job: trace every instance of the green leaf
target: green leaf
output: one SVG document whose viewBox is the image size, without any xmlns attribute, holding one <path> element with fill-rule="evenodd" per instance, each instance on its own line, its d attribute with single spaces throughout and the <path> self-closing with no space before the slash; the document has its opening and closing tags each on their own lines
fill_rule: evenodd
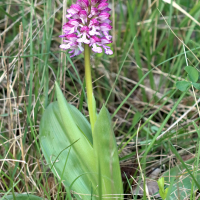
<svg viewBox="0 0 200 200">
<path fill-rule="evenodd" d="M 41 120 L 40 125 L 40 142 L 43 153 L 47 162 L 55 175 L 60 180 L 62 177 L 63 182 L 66 187 L 72 186 L 71 189 L 76 192 L 83 194 L 82 199 L 86 199 L 89 197 L 85 194 L 91 194 L 91 188 L 96 188 L 97 184 L 97 175 L 95 159 L 92 143 L 91 129 L 89 124 L 83 115 L 73 106 L 67 103 L 58 85 L 56 83 L 56 90 L 58 102 L 51 103 L 47 108 L 44 113 Z M 69 146 L 69 148 L 65 148 Z"/>
<path fill-rule="evenodd" d="M 77 126 L 86 137 L 91 144 L 93 143 L 92 135 L 91 126 L 88 121 L 77 108 L 70 104 L 67 105 L 70 107 L 68 107 L 70 111 L 70 113 L 73 119 Z"/>
<path fill-rule="evenodd" d="M 94 96 L 92 93 L 92 104 L 93 110 L 92 108 L 94 119 L 95 123 L 96 122 L 97 116 L 96 103 L 96 101 Z"/>
<path fill-rule="evenodd" d="M 164 191 L 164 177 L 160 177 L 162 178 L 158 178 L 160 179 L 157 181 L 159 188 L 163 193 Z"/>
<path fill-rule="evenodd" d="M 166 184 L 170 184 L 175 178 L 174 183 L 170 191 L 170 198 L 173 199 L 177 199 L 178 196 L 179 198 L 179 200 L 185 200 L 187 196 L 189 199 L 190 195 L 192 186 L 191 181 L 192 183 L 192 178 L 189 174 L 184 165 L 186 164 L 187 165 L 189 170 L 193 173 L 194 167 L 193 168 L 194 164 L 195 158 L 193 158 L 185 162 L 185 164 L 181 163 L 178 165 L 165 172 L 163 175 L 163 177 L 165 177 Z M 197 174 L 195 177 L 195 178 L 198 183 L 200 182 L 200 176 L 198 172 Z"/>
<path fill-rule="evenodd" d="M 192 82 L 196 83 L 198 79 L 199 75 L 198 72 L 194 67 L 190 66 L 186 66 L 185 69 L 185 70 L 188 74 L 189 80 Z"/>
<path fill-rule="evenodd" d="M 110 200 L 111 199 L 123 199 L 123 188 L 122 184 L 120 168 L 119 164 L 118 151 L 115 138 L 112 127 L 111 118 L 110 120 L 110 115 L 105 107 L 106 106 L 103 106 L 97 118 L 94 128 L 93 145 L 96 157 L 96 161 L 98 164 L 98 170 L 100 175 L 97 177 L 99 178 L 98 183 L 101 187 L 101 189 L 99 186 L 99 194 L 103 193 L 102 194 L 105 199 L 107 194 Z"/>
<path fill-rule="evenodd" d="M 44 198 L 29 194 L 15 194 L 15 197 L 12 196 L 14 195 L 9 195 L 5 197 L 0 198 L 3 200 L 3 199 L 6 200 L 16 200 L 14 199 L 19 200 L 43 200 Z"/>
<path fill-rule="evenodd" d="M 165 200 L 166 199 L 169 188 L 164 189 L 164 177 L 162 177 L 157 181 L 159 189 L 159 193 L 163 200 Z"/>
<path fill-rule="evenodd" d="M 200 90 L 200 83 L 192 83 L 193 86 L 198 90 Z"/>
<path fill-rule="evenodd" d="M 186 91 L 191 84 L 192 83 L 190 83 L 186 81 L 177 81 L 176 84 L 176 86 L 179 90 L 184 92 L 185 91 Z"/>
</svg>

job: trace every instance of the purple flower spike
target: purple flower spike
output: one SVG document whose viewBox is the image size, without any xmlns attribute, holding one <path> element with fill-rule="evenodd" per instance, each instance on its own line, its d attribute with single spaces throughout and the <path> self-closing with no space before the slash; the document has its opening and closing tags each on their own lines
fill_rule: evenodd
<svg viewBox="0 0 200 200">
<path fill-rule="evenodd" d="M 65 50 L 72 49 L 69 53 L 73 54 L 69 57 L 77 56 L 84 51 L 83 45 L 88 44 L 95 53 L 101 53 L 104 48 L 105 53 L 109 55 L 113 54 L 112 50 L 109 49 L 111 48 L 105 45 L 113 42 L 111 40 L 112 36 L 108 34 L 112 28 L 111 24 L 110 26 L 111 20 L 109 19 L 110 15 L 110 8 L 108 6 L 107 0 L 77 0 L 76 4 L 72 4 L 67 11 L 66 17 L 68 18 L 68 22 L 63 25 L 63 34 L 58 37 L 64 38 L 63 43 L 59 47 Z"/>
</svg>

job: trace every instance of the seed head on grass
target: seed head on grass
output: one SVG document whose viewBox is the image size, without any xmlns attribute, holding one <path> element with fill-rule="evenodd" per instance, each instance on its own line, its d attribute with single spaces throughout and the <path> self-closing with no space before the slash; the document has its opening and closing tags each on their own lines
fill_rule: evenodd
<svg viewBox="0 0 200 200">
<path fill-rule="evenodd" d="M 109 46 L 105 45 L 113 42 L 111 40 L 112 36 L 108 34 L 112 28 L 111 23 L 109 11 L 107 0 L 77 0 L 76 4 L 72 4 L 67 11 L 68 14 L 66 16 L 68 21 L 63 27 L 64 34 L 59 36 L 64 38 L 64 44 L 59 45 L 61 46 L 59 47 L 65 50 L 70 49 L 72 50 L 68 53 L 72 53 L 71 57 L 78 55 L 84 51 L 83 44 L 89 44 L 89 45 L 95 53 L 101 53 L 103 48 L 106 54 L 111 55 L 113 53 Z"/>
</svg>

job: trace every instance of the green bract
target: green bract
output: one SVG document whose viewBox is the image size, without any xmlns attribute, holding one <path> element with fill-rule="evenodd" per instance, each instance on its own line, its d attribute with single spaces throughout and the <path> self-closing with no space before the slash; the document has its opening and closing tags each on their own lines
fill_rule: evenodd
<svg viewBox="0 0 200 200">
<path fill-rule="evenodd" d="M 97 117 L 93 133 L 94 137 L 92 137 L 91 127 L 87 120 L 77 108 L 67 103 L 59 87 L 56 82 L 57 102 L 51 103 L 45 111 L 40 124 L 40 142 L 43 153 L 47 162 L 52 170 L 59 180 L 63 181 L 64 185 L 74 191 L 76 198 L 87 199 L 91 199 L 91 194 L 93 195 L 93 199 L 101 199 L 101 195 L 112 194 L 109 199 L 114 198 L 113 194 L 119 194 L 118 199 L 122 199 L 122 185 L 121 176 L 118 157 L 118 153 L 115 138 L 112 129 L 110 117 L 107 110 L 104 106 Z"/>
</svg>

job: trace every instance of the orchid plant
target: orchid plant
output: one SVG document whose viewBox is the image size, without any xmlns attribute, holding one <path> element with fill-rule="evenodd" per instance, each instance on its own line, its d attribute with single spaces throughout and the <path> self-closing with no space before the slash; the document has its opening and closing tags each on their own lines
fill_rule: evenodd
<svg viewBox="0 0 200 200">
<path fill-rule="evenodd" d="M 74 106 L 67 102 L 57 83 L 55 83 L 57 97 L 57 101 L 50 104 L 43 114 L 40 126 L 40 142 L 43 153 L 47 162 L 55 175 L 65 186 L 67 190 L 72 192 L 76 199 L 100 199 L 104 198 L 111 199 L 123 199 L 123 189 L 118 155 L 118 151 L 115 138 L 112 127 L 110 115 L 104 105 L 98 114 L 96 108 L 95 98 L 93 94 L 90 61 L 90 51 L 97 53 L 101 53 L 104 48 L 105 53 L 109 55 L 113 54 L 112 50 L 106 45 L 111 43 L 112 36 L 108 34 L 112 28 L 110 24 L 111 22 L 107 0 L 77 0 L 76 4 L 72 4 L 68 10 L 66 15 L 68 22 L 63 27 L 64 34 L 59 37 L 63 38 L 64 43 L 59 46 L 64 50 L 70 50 L 71 57 L 76 56 L 84 51 L 86 89 L 87 91 L 87 101 L 90 123 L 82 113 Z"/>
</svg>

